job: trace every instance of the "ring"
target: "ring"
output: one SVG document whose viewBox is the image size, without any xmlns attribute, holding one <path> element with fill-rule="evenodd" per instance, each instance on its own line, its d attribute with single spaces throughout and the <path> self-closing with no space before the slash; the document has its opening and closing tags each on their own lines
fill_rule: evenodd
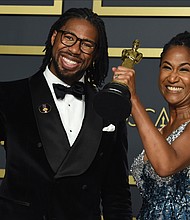
<svg viewBox="0 0 190 220">
<path fill-rule="evenodd" d="M 117 79 L 119 76 L 119 74 L 115 74 L 114 78 Z"/>
</svg>

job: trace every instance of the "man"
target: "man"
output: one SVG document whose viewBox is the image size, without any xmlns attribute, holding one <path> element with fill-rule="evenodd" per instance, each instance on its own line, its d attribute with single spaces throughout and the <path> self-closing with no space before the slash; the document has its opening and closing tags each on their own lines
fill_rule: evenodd
<svg viewBox="0 0 190 220">
<path fill-rule="evenodd" d="M 98 116 L 93 108 L 93 99 L 97 91 L 95 87 L 100 87 L 107 75 L 108 65 L 107 40 L 103 21 L 94 13 L 90 10 L 85 8 L 73 8 L 65 12 L 52 26 L 46 43 L 45 56 L 40 71 L 28 79 L 19 80 L 14 82 L 0 83 L 0 116 L 5 136 L 6 162 L 6 173 L 0 188 L 0 220 L 100 220 L 102 212 L 105 220 L 122 220 L 131 219 L 131 204 L 128 180 L 127 155 L 127 142 L 125 122 L 111 124 Z"/>
</svg>

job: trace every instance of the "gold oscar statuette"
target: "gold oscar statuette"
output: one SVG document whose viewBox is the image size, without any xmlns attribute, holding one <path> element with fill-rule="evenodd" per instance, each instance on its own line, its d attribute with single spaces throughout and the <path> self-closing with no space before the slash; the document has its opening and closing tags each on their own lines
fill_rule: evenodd
<svg viewBox="0 0 190 220">
<path fill-rule="evenodd" d="M 123 120 L 129 117 L 129 116 L 131 112 L 131 100 L 130 102 L 131 95 L 127 86 L 123 84 L 113 81 L 104 86 L 102 90 L 97 93 L 94 99 L 94 108 L 97 113 L 98 114 L 103 118 L 108 120 L 111 122 L 115 122 Z M 133 44 L 131 49 L 123 49 L 121 58 L 122 62 L 122 66 L 132 69 L 134 69 L 134 65 L 139 63 L 142 59 L 143 58 L 143 54 L 137 51 L 140 45 L 140 41 L 137 39 L 133 41 Z"/>
</svg>

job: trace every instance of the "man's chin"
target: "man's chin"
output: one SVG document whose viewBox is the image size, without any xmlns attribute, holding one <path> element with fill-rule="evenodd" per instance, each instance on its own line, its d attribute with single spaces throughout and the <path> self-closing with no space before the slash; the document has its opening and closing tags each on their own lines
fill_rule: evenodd
<svg viewBox="0 0 190 220">
<path fill-rule="evenodd" d="M 74 82 L 78 81 L 82 76 L 81 77 L 77 76 L 79 75 L 75 73 L 73 74 L 74 73 L 67 74 L 63 73 L 65 74 L 58 73 L 60 74 L 57 74 L 57 77 L 62 81 L 68 84 L 72 84 Z"/>
</svg>

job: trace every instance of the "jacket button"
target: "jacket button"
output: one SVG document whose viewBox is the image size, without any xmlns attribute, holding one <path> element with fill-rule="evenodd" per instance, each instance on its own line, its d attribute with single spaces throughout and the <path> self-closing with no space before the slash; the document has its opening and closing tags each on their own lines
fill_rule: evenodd
<svg viewBox="0 0 190 220">
<path fill-rule="evenodd" d="M 42 143 L 40 141 L 38 144 L 37 142 L 37 147 L 40 148 L 42 147 Z"/>
<path fill-rule="evenodd" d="M 87 189 L 87 185 L 84 184 L 82 187 L 82 190 L 86 190 Z"/>
<path fill-rule="evenodd" d="M 102 151 L 100 154 L 100 157 L 102 157 L 104 153 Z"/>
</svg>

